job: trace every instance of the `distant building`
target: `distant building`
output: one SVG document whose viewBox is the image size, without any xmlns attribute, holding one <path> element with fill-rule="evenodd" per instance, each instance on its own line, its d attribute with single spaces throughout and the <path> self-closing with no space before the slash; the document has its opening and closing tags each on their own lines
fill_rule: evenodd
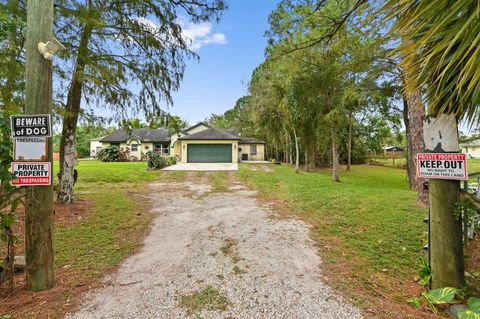
<svg viewBox="0 0 480 319">
<path fill-rule="evenodd" d="M 400 158 L 405 156 L 405 151 L 403 148 L 396 146 L 388 146 L 383 148 L 384 150 L 384 154 L 386 157 L 393 158 Z"/>
<path fill-rule="evenodd" d="M 460 145 L 461 151 L 462 153 L 466 153 L 468 158 L 480 158 L 480 138 L 479 140 L 475 140 L 463 143 Z"/>
</svg>

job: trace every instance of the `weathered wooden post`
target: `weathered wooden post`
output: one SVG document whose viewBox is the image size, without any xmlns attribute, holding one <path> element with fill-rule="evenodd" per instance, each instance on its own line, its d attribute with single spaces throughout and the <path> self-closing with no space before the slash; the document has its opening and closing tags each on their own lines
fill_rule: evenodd
<svg viewBox="0 0 480 319">
<path fill-rule="evenodd" d="M 38 291 L 51 288 L 55 285 L 54 270 L 53 225 L 53 185 L 47 186 L 38 186 L 26 187 L 25 221 L 26 281 L 28 289 Z M 51 109 L 52 91 L 52 77 L 51 62 L 47 60 L 38 51 L 38 42 L 46 42 L 52 38 L 53 28 L 53 0 L 29 0 L 27 6 L 26 67 L 26 97 L 25 114 L 49 114 Z M 51 138 L 48 138 L 48 160 L 52 162 L 52 145 Z"/>
<path fill-rule="evenodd" d="M 455 218 L 453 211 L 454 206 L 459 200 L 460 183 L 459 178 L 455 179 L 438 179 L 434 177 L 430 179 L 429 189 L 431 242 L 429 247 L 431 256 L 431 269 L 432 273 L 431 282 L 433 289 L 444 287 L 454 287 L 459 288 L 465 285 L 464 270 L 464 262 L 462 236 L 462 222 L 461 217 Z M 457 123 L 455 116 L 443 114 L 435 118 L 430 117 L 425 120 L 424 127 L 424 132 L 425 148 L 427 153 L 455 153 L 459 152 Z"/>
</svg>

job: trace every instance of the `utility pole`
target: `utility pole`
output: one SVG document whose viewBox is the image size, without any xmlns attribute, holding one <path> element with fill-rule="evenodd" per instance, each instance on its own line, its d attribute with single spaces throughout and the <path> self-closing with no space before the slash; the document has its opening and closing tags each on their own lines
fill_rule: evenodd
<svg viewBox="0 0 480 319">
<path fill-rule="evenodd" d="M 453 210 L 455 204 L 459 202 L 460 180 L 430 179 L 429 186 L 430 218 L 430 238 L 431 270 L 432 274 L 431 279 L 431 284 L 433 289 L 445 287 L 450 287 L 461 288 L 465 285 L 462 227 L 462 222 L 461 217 L 455 218 Z M 424 132 L 425 148 L 427 153 L 456 153 L 459 151 L 457 122 L 454 115 L 447 115 L 443 114 L 434 118 L 427 118 L 424 124 Z"/>
<path fill-rule="evenodd" d="M 34 291 L 46 290 L 55 286 L 53 236 L 53 185 L 47 186 L 31 186 L 26 188 L 25 221 L 25 232 L 26 278 L 27 288 Z M 45 59 L 39 52 L 37 47 L 39 42 L 46 42 L 53 37 L 53 23 L 54 7 L 53 0 L 28 0 L 27 9 L 26 63 L 26 87 L 25 114 L 50 114 L 52 97 L 52 67 L 51 62 Z M 48 161 L 52 162 L 52 139 L 48 137 Z"/>
</svg>

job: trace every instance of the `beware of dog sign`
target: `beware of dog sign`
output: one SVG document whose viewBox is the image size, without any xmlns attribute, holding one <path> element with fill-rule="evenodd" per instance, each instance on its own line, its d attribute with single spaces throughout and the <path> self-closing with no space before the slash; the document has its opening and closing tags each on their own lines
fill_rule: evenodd
<svg viewBox="0 0 480 319">
<path fill-rule="evenodd" d="M 11 120 L 12 138 L 21 138 L 50 137 L 52 136 L 51 129 L 51 118 L 49 114 L 36 114 L 32 115 L 17 115 L 11 116 Z"/>
<path fill-rule="evenodd" d="M 466 154 L 456 153 L 419 153 L 417 156 L 417 177 L 431 179 L 443 179 L 464 180 L 468 179 Z"/>
</svg>

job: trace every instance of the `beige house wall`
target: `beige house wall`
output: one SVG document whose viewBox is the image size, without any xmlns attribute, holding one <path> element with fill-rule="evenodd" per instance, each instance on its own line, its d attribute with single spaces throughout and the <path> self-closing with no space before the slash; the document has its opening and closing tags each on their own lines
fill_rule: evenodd
<svg viewBox="0 0 480 319">
<path fill-rule="evenodd" d="M 188 145 L 191 144 L 232 144 L 232 163 L 237 163 L 238 161 L 238 141 L 236 140 L 182 140 L 181 143 L 181 163 L 187 163 L 188 151 Z"/>
<path fill-rule="evenodd" d="M 265 145 L 263 144 L 239 144 L 239 146 L 242 150 L 243 151 L 239 152 L 239 157 L 241 160 L 242 154 L 248 154 L 248 159 L 251 160 L 257 161 L 261 161 L 265 160 Z M 250 146 L 252 145 L 256 145 L 257 147 L 257 151 L 256 155 L 251 155 L 250 152 Z"/>
</svg>

